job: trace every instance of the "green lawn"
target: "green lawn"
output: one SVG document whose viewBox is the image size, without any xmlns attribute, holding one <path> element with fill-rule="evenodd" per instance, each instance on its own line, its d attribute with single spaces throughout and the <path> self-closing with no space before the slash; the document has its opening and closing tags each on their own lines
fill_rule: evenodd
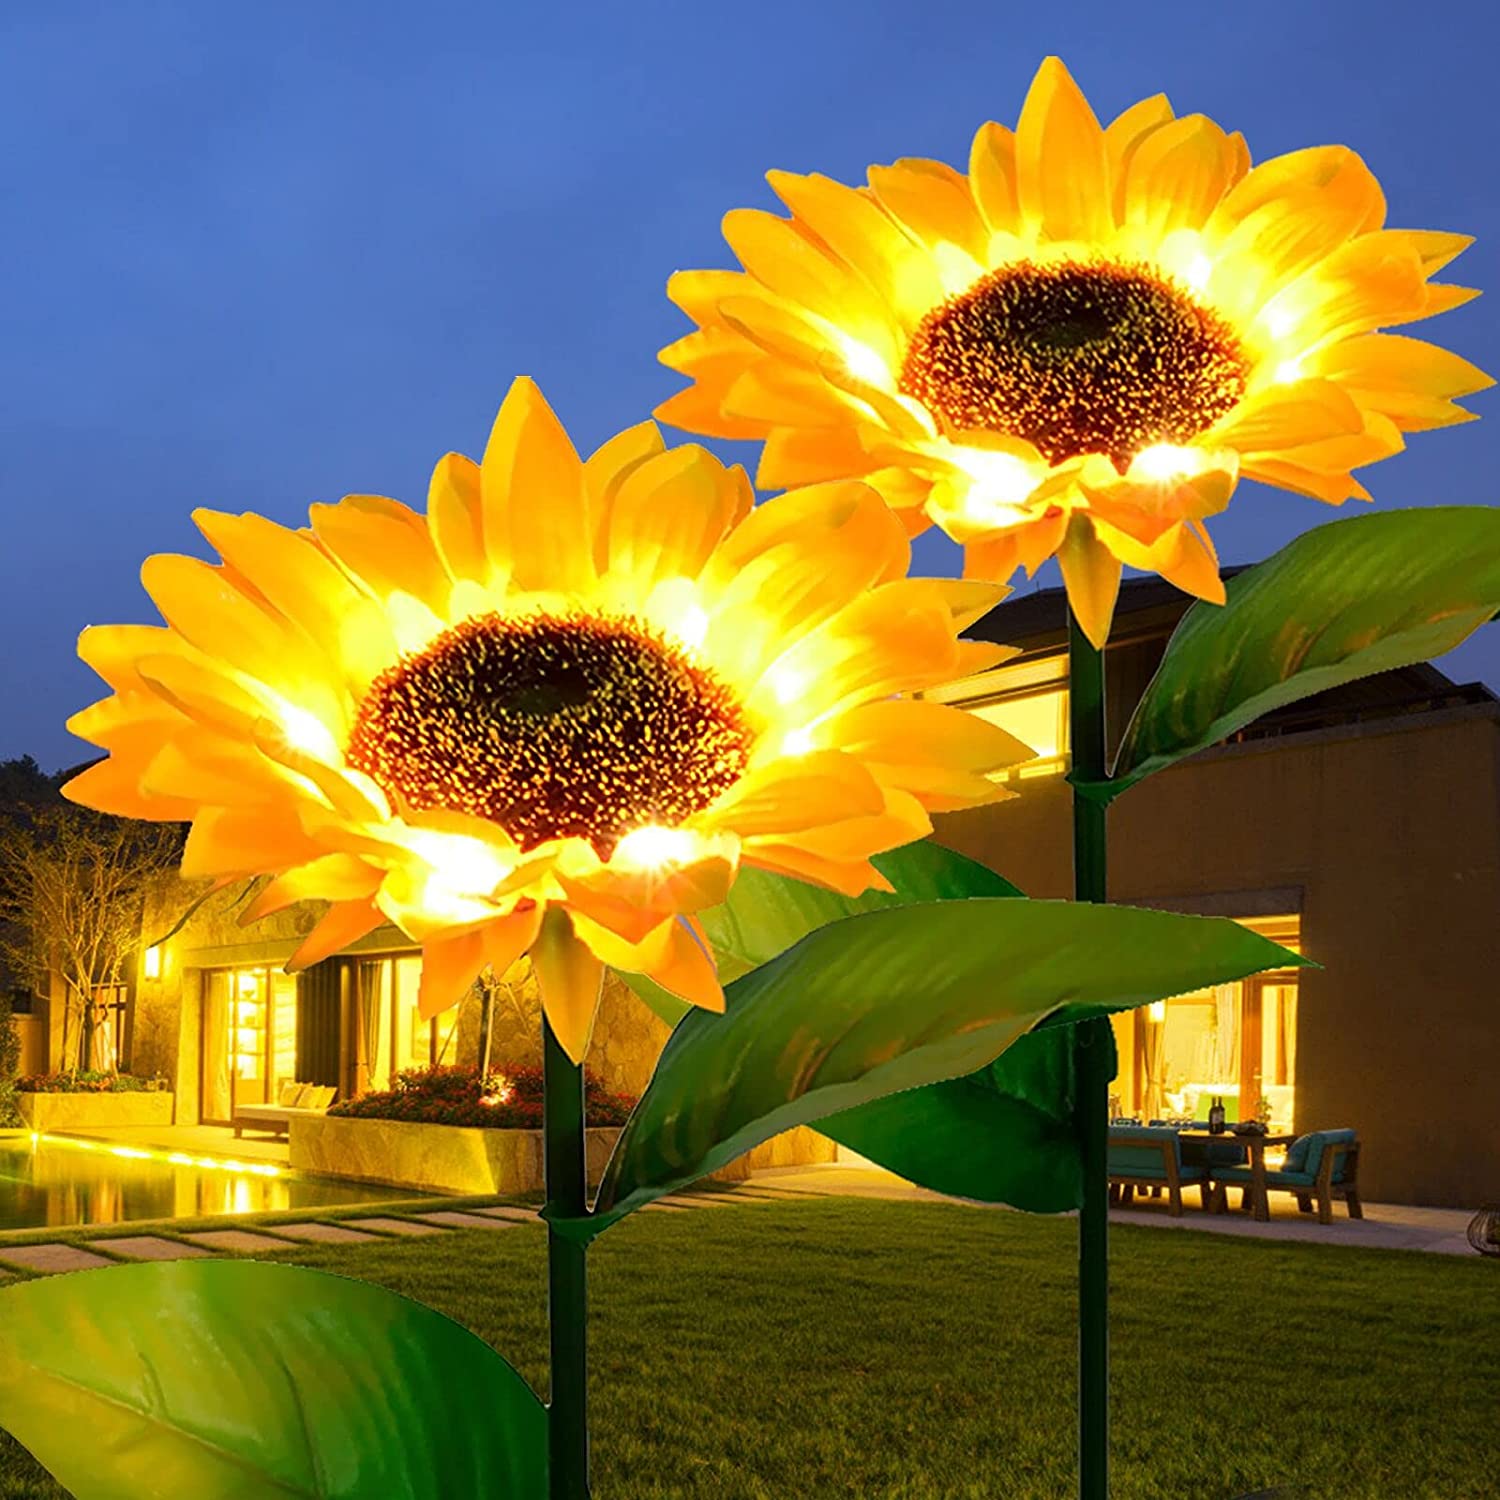
<svg viewBox="0 0 1500 1500">
<path fill-rule="evenodd" d="M 1074 1224 L 950 1205 L 839 1199 L 638 1215 L 607 1233 L 590 1251 L 595 1500 L 817 1500 L 1065 1500 L 1073 1485 Z M 1480 1500 L 1496 1494 L 1500 1455 L 1500 1291 L 1494 1263 L 1432 1255 L 1242 1241 L 1216 1235 L 1113 1228 L 1114 1500 L 1219 1500 L 1275 1485 L 1316 1500 Z M 526 1225 L 516 1230 L 347 1248 L 299 1247 L 278 1258 L 375 1280 L 450 1314 L 495 1344 L 538 1388 L 545 1389 L 544 1232 Z M 63 1494 L 8 1440 L 0 1449 L 0 1496 L 33 1499 Z"/>
</svg>

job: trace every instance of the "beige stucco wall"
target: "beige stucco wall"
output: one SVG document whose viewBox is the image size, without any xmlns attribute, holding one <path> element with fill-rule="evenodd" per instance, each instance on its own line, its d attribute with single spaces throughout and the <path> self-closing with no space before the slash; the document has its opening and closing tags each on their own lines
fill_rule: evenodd
<svg viewBox="0 0 1500 1500">
<path fill-rule="evenodd" d="M 1115 902 L 1181 901 L 1184 909 L 1218 896 L 1226 916 L 1274 891 L 1301 891 L 1302 950 L 1325 967 L 1300 974 L 1296 1100 L 1298 1130 L 1354 1125 L 1363 1142 L 1360 1178 L 1369 1200 L 1467 1207 L 1500 1197 L 1500 1131 L 1493 1105 L 1500 1055 L 1500 729 L 1491 716 L 1459 711 L 1356 732 L 1327 732 L 1218 749 L 1149 778 L 1118 800 L 1109 812 L 1109 896 Z M 1060 778 L 1028 783 L 1017 800 L 938 819 L 939 840 L 998 869 L 1032 897 L 1065 898 L 1072 890 L 1070 790 Z"/>
</svg>

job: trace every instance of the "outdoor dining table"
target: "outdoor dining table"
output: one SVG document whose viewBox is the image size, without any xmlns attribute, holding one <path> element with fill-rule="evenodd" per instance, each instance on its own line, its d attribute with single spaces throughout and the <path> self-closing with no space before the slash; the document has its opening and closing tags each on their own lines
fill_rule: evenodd
<svg viewBox="0 0 1500 1500">
<path fill-rule="evenodd" d="M 1240 1134 L 1227 1130 L 1216 1134 L 1206 1130 L 1180 1130 L 1179 1137 L 1180 1142 L 1231 1143 L 1244 1146 L 1248 1152 L 1251 1175 L 1249 1186 L 1254 1220 L 1264 1222 L 1270 1219 L 1264 1155 L 1267 1147 L 1290 1145 L 1297 1137 L 1291 1134 Z M 1227 1187 L 1220 1183 L 1216 1190 L 1227 1197 Z"/>
</svg>

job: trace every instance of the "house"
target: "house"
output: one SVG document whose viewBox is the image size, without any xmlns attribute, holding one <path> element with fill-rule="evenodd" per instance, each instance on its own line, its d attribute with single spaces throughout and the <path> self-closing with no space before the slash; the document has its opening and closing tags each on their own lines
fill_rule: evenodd
<svg viewBox="0 0 1500 1500">
<path fill-rule="evenodd" d="M 1111 902 L 1235 918 L 1324 966 L 1270 973 L 1116 1017 L 1120 1072 L 1114 1088 L 1122 1114 L 1205 1116 L 1210 1097 L 1223 1097 L 1229 1120 L 1253 1115 L 1262 1099 L 1274 1125 L 1295 1130 L 1353 1125 L 1365 1143 L 1359 1170 L 1368 1200 L 1465 1207 L 1500 1198 L 1500 1132 L 1492 1102 L 1500 1067 L 1500 920 L 1500 702 L 1481 684 L 1457 685 L 1429 663 L 1358 680 L 1271 713 L 1222 744 L 1144 780 L 1115 801 L 1109 811 L 1108 895 Z M 935 694 L 1001 724 L 1040 752 L 1039 759 L 1007 772 L 1018 798 L 938 818 L 938 840 L 998 870 L 1035 899 L 1072 897 L 1071 788 L 1062 777 L 1068 768 L 1066 599 L 1060 588 L 1013 596 L 970 629 L 969 635 L 1022 647 L 1003 667 Z M 1190 599 L 1156 577 L 1124 582 L 1105 659 L 1107 753 L 1111 756 Z"/>
<path fill-rule="evenodd" d="M 276 1102 L 280 1083 L 292 1080 L 335 1086 L 341 1099 L 393 1087 L 400 1071 L 435 1064 L 475 1064 L 481 1056 L 481 998 L 472 992 L 461 1004 L 428 1022 L 417 1015 L 420 950 L 394 926 L 381 926 L 338 954 L 294 976 L 281 971 L 323 908 L 312 905 L 289 909 L 242 928 L 237 916 L 251 889 L 249 883 L 210 895 L 167 941 L 150 942 L 168 931 L 173 921 L 165 910 L 148 918 L 121 1050 L 131 1071 L 170 1080 L 176 1123 L 229 1124 L 241 1104 Z M 640 1094 L 670 1031 L 615 976 L 609 975 L 586 1064 L 611 1091 Z M 493 1005 L 490 1062 L 540 1065 L 540 1028 L 534 980 L 524 959 L 507 972 Z"/>
<path fill-rule="evenodd" d="M 1428 663 L 1365 678 L 1268 715 L 1221 745 L 1146 779 L 1114 803 L 1109 814 L 1109 897 L 1114 902 L 1236 918 L 1324 966 L 1270 973 L 1118 1017 L 1117 1108 L 1127 1114 L 1205 1114 L 1209 1097 L 1223 1096 L 1230 1120 L 1265 1109 L 1283 1129 L 1356 1126 L 1365 1145 L 1360 1174 L 1369 1200 L 1464 1207 L 1500 1197 L 1500 1137 L 1491 1100 L 1500 1069 L 1500 1024 L 1493 985 L 1500 959 L 1500 702 L 1481 684 L 1457 685 Z M 236 921 L 246 886 L 212 895 L 163 941 L 187 901 L 149 915 L 119 1034 L 124 1066 L 169 1080 L 177 1123 L 228 1123 L 237 1105 L 273 1099 L 285 1079 L 334 1085 L 342 1097 L 389 1086 L 401 1068 L 479 1058 L 481 1024 L 477 997 L 431 1022 L 417 1020 L 418 950 L 395 927 L 383 927 L 297 977 L 280 972 L 317 913 L 293 908 L 245 928 Z M 968 632 L 1023 648 L 1000 668 L 933 694 L 999 722 L 1039 752 L 1035 759 L 1004 774 L 1020 795 L 1003 803 L 938 818 L 938 840 L 997 869 L 1033 898 L 1072 897 L 1065 596 L 1056 589 L 1012 596 Z M 1124 582 L 1105 659 L 1108 752 L 1114 749 L 1190 598 L 1156 578 Z M 669 1032 L 614 976 L 608 978 L 588 1062 L 611 1090 L 640 1093 Z M 524 960 L 507 974 L 493 1030 L 492 1062 L 539 1062 L 534 983 Z"/>
</svg>

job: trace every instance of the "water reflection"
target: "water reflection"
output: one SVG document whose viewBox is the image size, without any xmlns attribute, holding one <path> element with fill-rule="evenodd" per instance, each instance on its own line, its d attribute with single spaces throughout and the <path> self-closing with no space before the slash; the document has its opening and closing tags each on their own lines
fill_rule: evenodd
<svg viewBox="0 0 1500 1500">
<path fill-rule="evenodd" d="M 203 1217 L 384 1201 L 401 1196 L 397 1189 L 318 1178 L 300 1177 L 256 1163 L 236 1163 L 234 1168 L 204 1164 L 180 1153 L 167 1161 L 127 1148 L 23 1138 L 0 1140 L 0 1229 L 117 1223 L 130 1220 Z"/>
</svg>

